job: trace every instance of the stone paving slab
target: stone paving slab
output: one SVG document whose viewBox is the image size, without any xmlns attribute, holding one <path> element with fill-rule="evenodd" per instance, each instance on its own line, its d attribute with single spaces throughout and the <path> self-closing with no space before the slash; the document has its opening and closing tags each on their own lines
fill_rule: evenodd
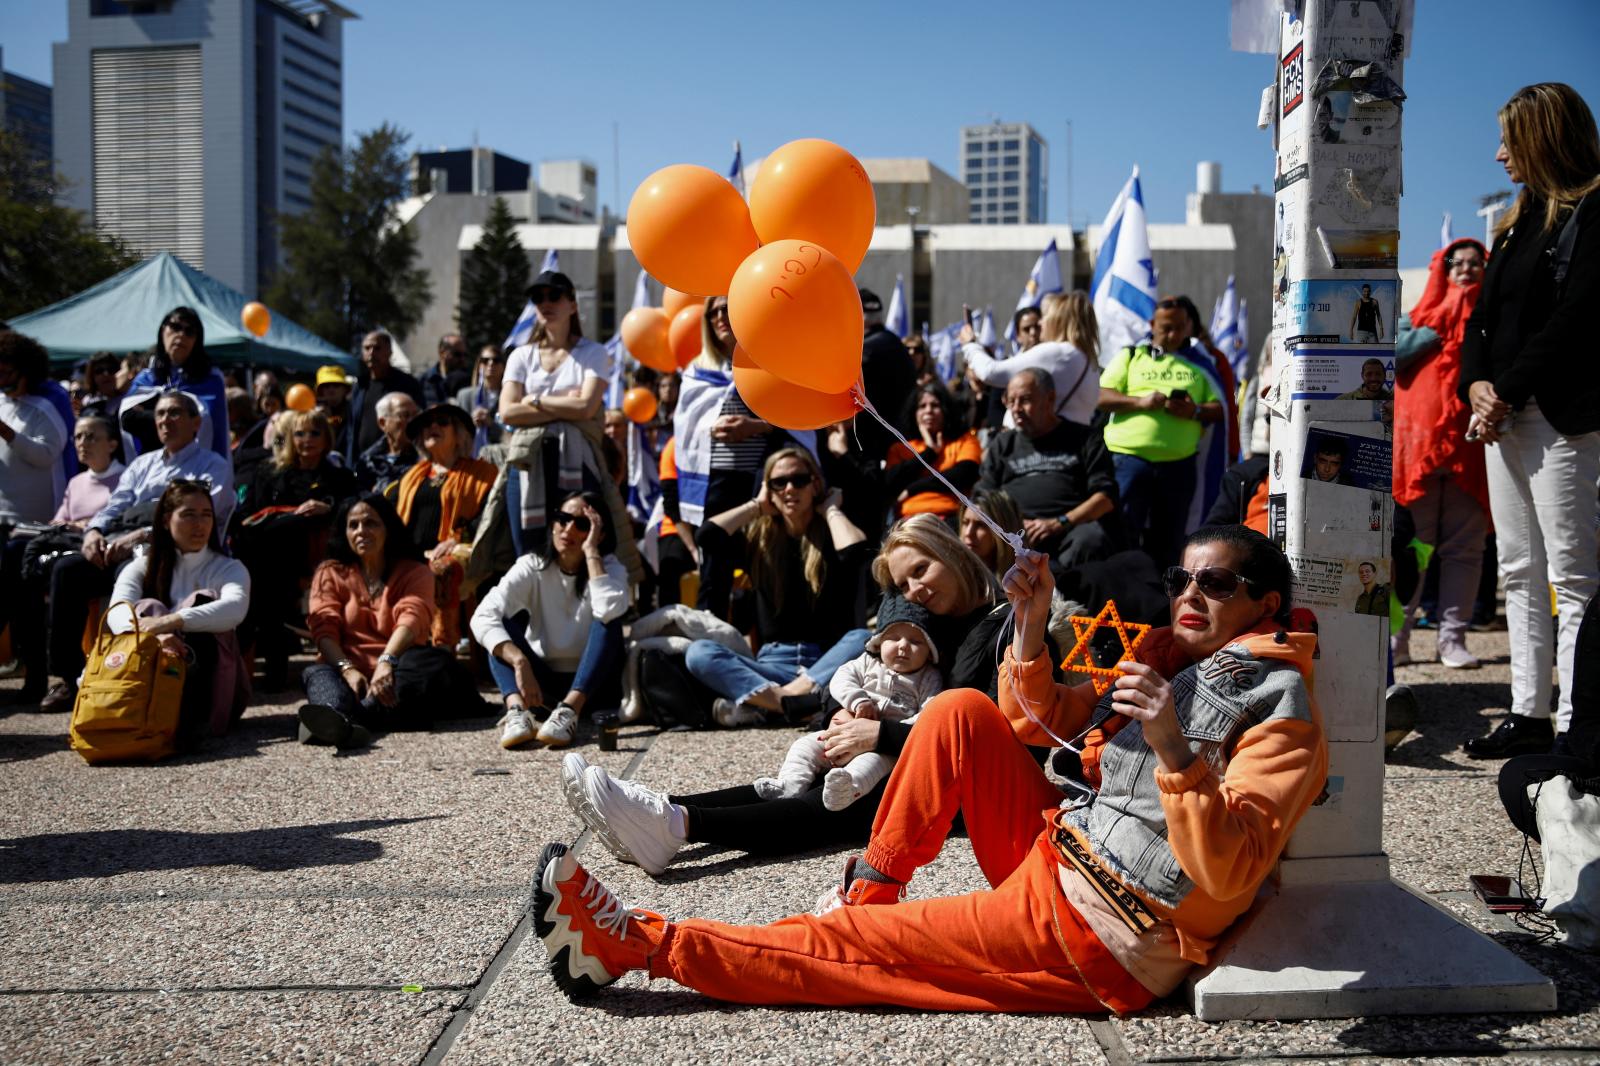
<svg viewBox="0 0 1600 1066">
<path fill-rule="evenodd" d="M 203 1063 L 224 1066 L 246 1063 L 379 1063 L 419 1062 L 464 994 L 457 992 L 407 994 L 396 991 L 267 991 L 255 992 L 97 995 L 0 996 L 0 1060 L 12 1066 L 91 1062 L 105 1066 L 159 1062 Z"/>
<path fill-rule="evenodd" d="M 423 896 L 399 899 L 159 900 L 135 903 L 53 903 L 3 907 L 0 915 L 8 962 L 0 972 L 0 991 L 227 988 L 277 986 L 469 986 L 478 979 L 520 916 L 525 902 L 520 892 L 499 899 L 464 900 Z"/>
</svg>

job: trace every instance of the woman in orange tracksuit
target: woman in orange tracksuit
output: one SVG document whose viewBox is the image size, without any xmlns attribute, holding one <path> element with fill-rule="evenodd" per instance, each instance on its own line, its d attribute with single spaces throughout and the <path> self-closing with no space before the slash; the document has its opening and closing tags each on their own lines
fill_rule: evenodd
<svg viewBox="0 0 1600 1066">
<path fill-rule="evenodd" d="M 1309 694 L 1313 636 L 1287 633 L 1277 623 L 1289 610 L 1289 567 L 1270 540 L 1241 526 L 1202 528 L 1186 544 L 1182 565 L 1166 572 L 1174 625 L 1151 633 L 1102 700 L 1089 687 L 1055 685 L 1041 644 L 1053 583 L 1042 559 L 1022 558 L 1005 580 L 1018 625 L 1001 674 L 998 706 L 971 689 L 948 692 L 927 704 L 891 777 L 866 854 L 847 863 L 845 883 L 813 914 L 749 928 L 695 919 L 679 923 L 623 906 L 558 843 L 547 846 L 535 885 L 535 920 L 558 984 L 571 996 L 583 995 L 636 968 L 735 1003 L 890 1004 L 937 1010 L 1128 1012 L 1170 993 L 1250 905 L 1297 823 L 1324 785 L 1328 757 L 1319 714 Z M 959 809 L 990 890 L 948 898 L 898 903 L 914 870 L 937 855 Z M 1024 743 L 1081 743 L 1081 787 L 1064 799 L 1033 762 Z"/>
</svg>

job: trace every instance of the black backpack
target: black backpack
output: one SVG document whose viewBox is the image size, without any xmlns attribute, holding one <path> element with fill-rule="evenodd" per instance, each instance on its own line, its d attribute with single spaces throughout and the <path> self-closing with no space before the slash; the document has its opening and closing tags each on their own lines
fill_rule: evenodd
<svg viewBox="0 0 1600 1066">
<path fill-rule="evenodd" d="M 712 724 L 711 706 L 718 694 L 694 677 L 687 669 L 684 656 L 656 649 L 644 649 L 639 652 L 638 677 L 646 717 L 663 730 L 681 727 L 698 730 L 710 728 Z"/>
</svg>

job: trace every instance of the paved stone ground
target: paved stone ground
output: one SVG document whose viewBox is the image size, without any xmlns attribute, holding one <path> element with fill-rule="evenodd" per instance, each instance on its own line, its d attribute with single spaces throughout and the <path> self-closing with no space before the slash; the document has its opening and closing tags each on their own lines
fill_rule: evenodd
<svg viewBox="0 0 1600 1066">
<path fill-rule="evenodd" d="M 294 743 L 293 703 L 258 702 L 236 733 L 211 751 L 145 768 L 90 768 L 64 746 L 65 716 L 12 712 L 0 722 L 0 1063 L 262 1062 L 971 1061 L 1173 1062 L 1230 1059 L 1312 1062 L 1424 1057 L 1439 1061 L 1600 1061 L 1600 968 L 1595 959 L 1539 943 L 1481 909 L 1466 889 L 1469 872 L 1514 872 L 1521 846 L 1495 801 L 1494 767 L 1462 758 L 1461 741 L 1484 730 L 1506 696 L 1505 634 L 1489 632 L 1469 641 L 1491 664 L 1471 675 L 1438 668 L 1428 634 L 1416 637 L 1417 665 L 1400 671 L 1424 699 L 1419 730 L 1391 757 L 1386 791 L 1388 844 L 1396 872 L 1557 980 L 1561 1007 L 1552 1015 L 1376 1017 L 1352 1021 L 1200 1024 L 1178 1000 L 1131 1019 L 930 1015 L 898 1011 L 767 1010 L 729 1006 L 631 976 L 581 1009 L 566 1003 L 544 971 L 544 952 L 522 916 L 528 881 L 545 840 L 577 841 L 586 862 L 625 898 L 673 914 L 763 922 L 806 908 L 839 871 L 840 855 L 822 852 L 773 863 L 701 847 L 656 882 L 592 846 L 560 801 L 555 753 L 499 750 L 489 719 L 456 723 L 436 733 L 389 736 L 368 751 L 346 755 Z M 775 767 L 792 733 L 661 734 L 628 729 L 616 754 L 596 754 L 591 735 L 580 738 L 584 755 L 648 783 L 688 790 L 750 779 Z M 958 839 L 916 883 L 919 894 L 964 891 L 982 883 L 968 846 Z"/>
</svg>

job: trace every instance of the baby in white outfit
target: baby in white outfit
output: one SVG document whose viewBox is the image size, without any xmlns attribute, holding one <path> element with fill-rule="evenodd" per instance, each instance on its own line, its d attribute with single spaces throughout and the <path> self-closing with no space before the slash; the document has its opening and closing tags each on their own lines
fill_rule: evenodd
<svg viewBox="0 0 1600 1066">
<path fill-rule="evenodd" d="M 938 654 L 928 634 L 929 615 L 926 609 L 897 596 L 885 597 L 880 607 L 876 629 L 863 654 L 840 668 L 829 683 L 829 692 L 840 705 L 858 718 L 907 722 L 913 720 L 926 701 L 943 689 L 943 678 L 937 666 Z M 753 785 L 763 798 L 772 799 L 799 796 L 811 787 L 818 774 L 824 772 L 823 801 L 828 810 L 841 810 L 871 790 L 891 772 L 896 758 L 874 752 L 859 754 L 843 767 L 831 767 L 825 756 L 820 731 L 803 736 L 792 744 L 776 778 L 760 778 Z"/>
</svg>

